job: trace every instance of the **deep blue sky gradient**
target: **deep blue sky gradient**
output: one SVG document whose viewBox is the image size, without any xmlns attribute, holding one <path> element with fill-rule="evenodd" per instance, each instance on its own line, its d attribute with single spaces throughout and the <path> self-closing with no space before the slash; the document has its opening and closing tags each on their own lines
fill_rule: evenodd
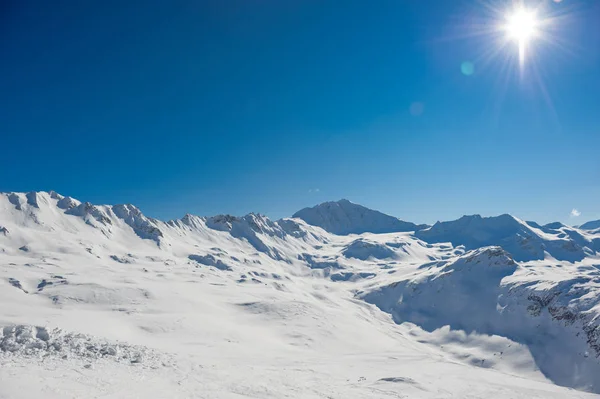
<svg viewBox="0 0 600 399">
<path fill-rule="evenodd" d="M 0 191 L 54 190 L 92 203 L 136 203 L 147 215 L 165 219 L 180 217 L 187 212 L 202 215 L 257 211 L 273 217 L 289 216 L 298 209 L 327 200 L 348 199 L 415 222 L 435 222 L 474 213 L 493 215 L 507 212 L 526 219 L 580 223 L 600 216 L 600 1 L 586 0 L 545 1 L 545 11 L 564 16 L 552 26 L 567 48 L 536 46 L 537 55 L 520 73 L 512 46 L 491 58 L 484 55 L 497 45 L 496 38 L 474 34 L 480 26 L 495 24 L 497 17 L 485 6 L 505 7 L 508 2 L 428 0 L 335 1 L 297 0 L 157 1 L 49 1 L 9 0 L 0 2 Z M 470 76 L 461 75 L 461 62 L 473 62 L 476 72 Z M 412 115 L 409 107 L 416 102 L 423 104 L 423 114 Z M 569 217 L 572 207 L 581 210 L 580 218 Z"/>
</svg>

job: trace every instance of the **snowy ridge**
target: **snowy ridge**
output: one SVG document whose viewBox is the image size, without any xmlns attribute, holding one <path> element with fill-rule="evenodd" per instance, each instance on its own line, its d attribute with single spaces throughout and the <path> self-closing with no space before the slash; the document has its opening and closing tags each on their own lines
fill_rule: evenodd
<svg viewBox="0 0 600 399">
<path fill-rule="evenodd" d="M 600 393 L 600 263 L 597 233 L 556 223 L 543 226 L 506 215 L 493 218 L 474 216 L 398 232 L 407 223 L 348 202 L 314 221 L 298 217 L 274 221 L 262 215 L 200 217 L 191 215 L 165 222 L 147 217 L 133 205 L 92 205 L 54 192 L 0 193 L 0 366 L 0 397 L 48 397 L 81 396 L 80 385 L 84 374 L 86 395 L 157 397 L 157 392 L 169 392 L 170 397 L 186 397 L 199 392 L 208 397 L 265 397 L 432 398 L 445 397 L 586 398 L 595 396 L 554 385 Z M 38 384 L 31 384 L 30 375 L 38 376 Z M 325 230 L 340 229 L 344 234 L 333 234 Z"/>
<path fill-rule="evenodd" d="M 458 220 L 445 222 L 438 222 L 429 228 L 417 231 L 415 235 L 422 240 L 432 243 L 449 242 L 456 246 L 461 245 L 468 249 L 473 249 L 485 246 L 500 246 L 510 253 L 517 261 L 541 260 L 548 256 L 552 257 L 558 260 L 580 261 L 587 256 L 596 253 L 600 248 L 600 242 L 596 236 L 587 235 L 583 232 L 570 227 L 555 223 L 544 226 L 531 222 L 526 222 L 507 214 L 494 217 L 481 217 L 480 215 L 464 216 Z"/>
</svg>

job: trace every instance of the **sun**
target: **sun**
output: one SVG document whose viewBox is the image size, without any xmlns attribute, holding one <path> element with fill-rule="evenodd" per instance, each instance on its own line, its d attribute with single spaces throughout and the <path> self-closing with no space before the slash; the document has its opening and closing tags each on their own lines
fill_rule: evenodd
<svg viewBox="0 0 600 399">
<path fill-rule="evenodd" d="M 519 57 L 521 65 L 524 61 L 525 57 L 526 48 L 530 41 L 537 35 L 539 23 L 535 11 L 529 10 L 523 7 L 522 7 L 515 10 L 507 16 L 507 21 L 504 28 L 509 38 L 517 42 L 519 49 Z"/>
<path fill-rule="evenodd" d="M 519 8 L 507 17 L 506 30 L 510 38 L 511 38 L 520 42 L 527 42 L 535 36 L 538 23 L 535 12 L 523 8 Z"/>
</svg>

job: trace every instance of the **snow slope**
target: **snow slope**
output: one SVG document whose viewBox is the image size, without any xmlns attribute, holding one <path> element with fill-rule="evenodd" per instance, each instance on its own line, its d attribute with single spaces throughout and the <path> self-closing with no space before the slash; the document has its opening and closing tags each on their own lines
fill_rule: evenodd
<svg viewBox="0 0 600 399">
<path fill-rule="evenodd" d="M 359 234 L 367 232 L 376 233 L 403 232 L 416 230 L 426 226 L 403 221 L 399 219 L 351 202 L 345 199 L 334 202 L 328 202 L 320 204 L 311 208 L 304 208 L 293 215 L 294 218 L 299 218 L 312 225 L 318 226 L 331 233 L 340 235 L 355 234 Z"/>
<path fill-rule="evenodd" d="M 417 238 L 415 232 L 365 233 L 360 236 L 335 235 L 298 218 L 273 221 L 261 215 L 200 217 L 192 215 L 166 222 L 148 218 L 132 205 L 102 206 L 85 203 L 54 193 L 0 193 L 0 398 L 130 397 L 267 398 L 295 397 L 310 398 L 480 398 L 589 398 L 597 396 L 557 385 L 598 392 L 598 313 L 599 261 L 591 251 L 580 262 L 547 258 L 525 262 L 518 261 L 501 248 L 473 248 Z M 566 227 L 531 228 L 545 243 L 565 234 L 575 240 L 594 241 L 593 234 Z"/>
</svg>

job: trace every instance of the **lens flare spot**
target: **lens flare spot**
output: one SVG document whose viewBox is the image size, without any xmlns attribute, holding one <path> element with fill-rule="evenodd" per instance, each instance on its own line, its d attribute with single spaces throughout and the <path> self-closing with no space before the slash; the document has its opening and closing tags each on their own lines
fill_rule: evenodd
<svg viewBox="0 0 600 399">
<path fill-rule="evenodd" d="M 461 70 L 462 74 L 466 76 L 470 76 L 474 74 L 475 70 L 475 67 L 473 63 L 468 61 L 466 61 L 461 64 Z"/>
</svg>

